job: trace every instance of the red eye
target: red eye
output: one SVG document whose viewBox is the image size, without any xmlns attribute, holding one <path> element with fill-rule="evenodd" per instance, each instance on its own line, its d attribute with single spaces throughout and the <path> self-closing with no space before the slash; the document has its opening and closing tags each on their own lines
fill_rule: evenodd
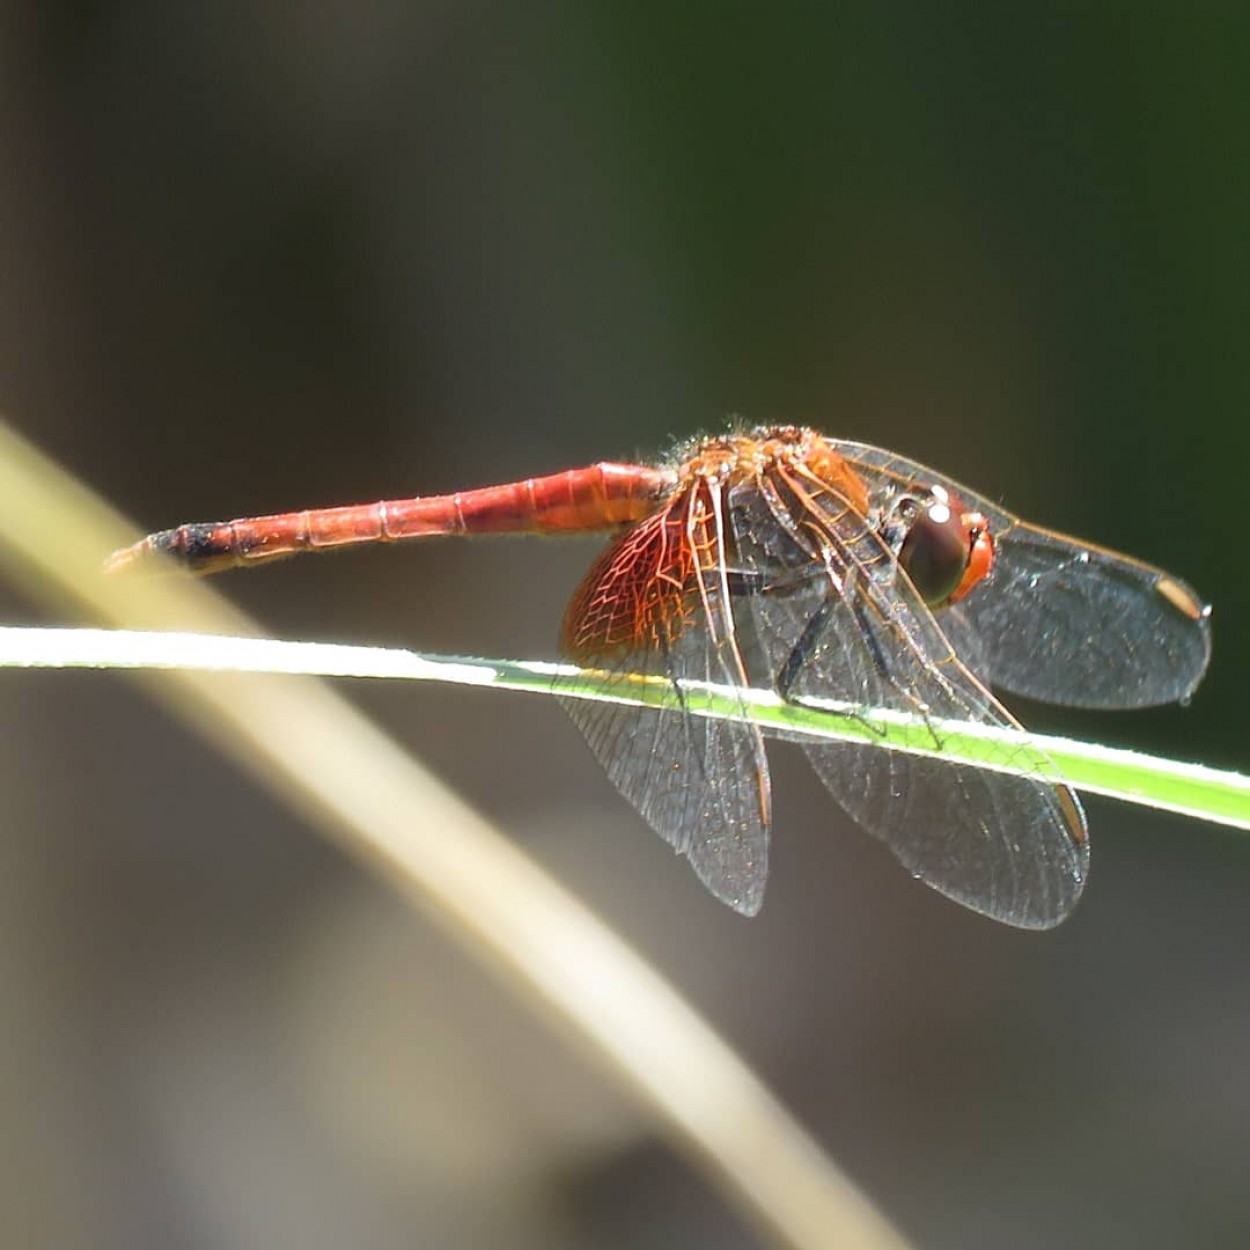
<svg viewBox="0 0 1250 1250">
<path fill-rule="evenodd" d="M 985 518 L 978 513 L 961 513 L 943 498 L 931 503 L 913 520 L 900 549 L 898 561 L 927 605 L 936 608 L 960 600 L 989 572 L 993 556 L 993 544 Z"/>
</svg>

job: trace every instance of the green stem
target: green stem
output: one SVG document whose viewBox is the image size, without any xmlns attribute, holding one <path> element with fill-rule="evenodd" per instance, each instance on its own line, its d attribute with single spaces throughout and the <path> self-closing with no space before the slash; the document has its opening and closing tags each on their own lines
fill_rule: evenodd
<svg viewBox="0 0 1250 1250">
<path fill-rule="evenodd" d="M 699 715 L 733 719 L 745 713 L 767 733 L 819 739 L 864 742 L 1022 775 L 1045 775 L 1087 791 L 1250 831 L 1250 777 L 1091 743 L 830 702 L 791 704 L 766 691 L 737 692 L 704 683 L 685 683 L 681 695 L 682 704 Z M 623 682 L 619 676 L 548 663 L 431 656 L 395 649 L 181 633 L 0 627 L 0 667 L 76 667 L 204 670 L 424 681 L 490 687 L 551 695 L 558 677 L 561 696 L 658 706 L 676 706 L 677 698 L 669 682 L 641 677 Z"/>
</svg>

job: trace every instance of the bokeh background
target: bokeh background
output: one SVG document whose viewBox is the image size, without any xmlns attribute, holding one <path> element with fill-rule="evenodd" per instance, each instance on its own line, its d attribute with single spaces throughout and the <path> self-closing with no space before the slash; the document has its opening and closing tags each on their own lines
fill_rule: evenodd
<svg viewBox="0 0 1250 1250">
<path fill-rule="evenodd" d="M 145 525 L 450 489 L 663 449 L 734 414 L 812 424 L 932 462 L 1028 516 L 1174 568 L 1215 600 L 1215 660 L 1192 707 L 1111 717 L 1026 706 L 1031 725 L 1227 766 L 1245 766 L 1250 259 L 1250 18 L 1240 6 L 498 4 L 457 0 L 197 6 L 28 2 L 0 7 L 0 410 Z M 114 677 L 65 674 L 3 677 L 0 829 L 0 1244 L 29 1247 L 736 1247 L 756 1242 L 636 1110 L 423 922 Z M 370 686 L 351 694 L 628 935 L 720 1027 L 859 1182 L 924 1247 L 1240 1247 L 1250 1243 L 1250 844 L 1236 834 L 1092 799 L 1093 877 L 1078 915 L 1052 935 L 1010 932 L 931 895 L 842 817 L 792 747 L 775 748 L 776 862 L 764 914 L 748 923 L 717 905 L 617 797 L 554 703 L 484 693 Z M 279 636 L 413 645 L 430 651 L 545 657 L 591 542 L 438 543 L 291 563 L 222 583 Z M 6 620 L 47 619 L 3 588 Z"/>
</svg>

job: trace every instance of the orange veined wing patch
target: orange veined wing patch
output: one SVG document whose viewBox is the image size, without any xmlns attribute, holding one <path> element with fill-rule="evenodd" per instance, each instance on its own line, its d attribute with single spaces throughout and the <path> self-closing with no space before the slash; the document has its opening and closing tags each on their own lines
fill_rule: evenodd
<svg viewBox="0 0 1250 1250">
<path fill-rule="evenodd" d="M 600 557 L 575 594 L 564 623 L 563 649 L 569 658 L 627 682 L 638 675 L 670 681 L 679 701 L 681 681 L 707 682 L 742 690 L 748 683 L 736 641 L 729 588 L 725 577 L 727 530 L 718 485 L 700 481 L 674 498 L 666 508 L 622 534 Z M 745 716 L 739 720 L 711 719 L 682 708 L 664 709 L 568 698 L 561 700 L 616 787 L 675 850 L 686 857 L 712 894 L 747 915 L 760 910 L 767 874 L 771 815 L 770 782 L 761 733 Z"/>
</svg>

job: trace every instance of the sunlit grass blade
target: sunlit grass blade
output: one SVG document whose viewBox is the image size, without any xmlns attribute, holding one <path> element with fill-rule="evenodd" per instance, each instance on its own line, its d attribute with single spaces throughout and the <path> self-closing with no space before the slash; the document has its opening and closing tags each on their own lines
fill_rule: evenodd
<svg viewBox="0 0 1250 1250">
<path fill-rule="evenodd" d="M 828 703 L 796 705 L 765 691 L 748 691 L 744 696 L 704 683 L 685 684 L 682 705 L 703 716 L 736 717 L 743 705 L 766 733 L 874 743 L 1001 771 L 1050 776 L 1089 792 L 1250 830 L 1250 777 L 1091 743 L 958 722 L 934 721 L 895 712 Z M 664 706 L 676 703 L 669 683 L 643 678 L 627 685 L 594 672 L 551 663 L 434 656 L 400 649 L 208 635 L 128 631 L 0 628 L 0 666 L 163 668 L 424 681 L 550 694 L 558 677 L 562 696 Z"/>
</svg>

